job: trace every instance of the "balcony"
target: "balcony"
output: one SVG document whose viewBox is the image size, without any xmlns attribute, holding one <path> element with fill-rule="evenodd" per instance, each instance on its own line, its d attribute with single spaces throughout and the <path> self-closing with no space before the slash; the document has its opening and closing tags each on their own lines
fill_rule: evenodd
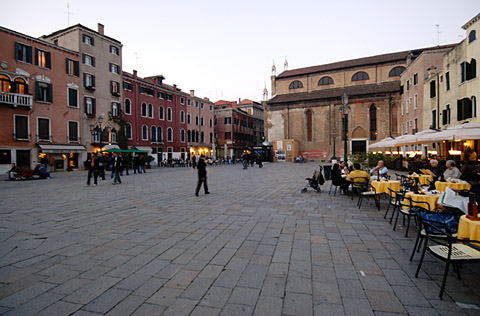
<svg viewBox="0 0 480 316">
<path fill-rule="evenodd" d="M 33 105 L 33 97 L 32 95 L 20 94 L 12 93 L 8 92 L 0 91 L 0 103 L 9 104 L 15 106 L 13 107 L 22 106 L 28 107 L 31 109 Z"/>
</svg>

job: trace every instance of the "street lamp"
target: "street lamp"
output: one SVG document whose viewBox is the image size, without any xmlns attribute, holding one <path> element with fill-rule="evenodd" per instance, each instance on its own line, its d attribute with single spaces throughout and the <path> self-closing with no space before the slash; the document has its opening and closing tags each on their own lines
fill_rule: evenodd
<svg viewBox="0 0 480 316">
<path fill-rule="evenodd" d="M 349 98 L 348 96 L 345 92 L 342 97 L 342 105 L 341 112 L 343 116 L 344 134 L 344 161 L 346 165 L 347 163 L 347 147 L 348 137 L 347 133 L 348 127 L 348 116 L 350 108 L 348 104 Z"/>
<path fill-rule="evenodd" d="M 109 133 L 110 133 L 111 127 L 107 125 L 105 129 L 102 128 L 103 118 L 102 116 L 98 116 L 96 124 L 91 123 L 90 125 L 89 125 L 92 136 L 94 136 L 94 142 L 98 137 L 99 141 L 99 145 L 100 149 L 101 152 L 102 146 L 103 148 L 102 143 L 104 137 L 104 132 Z"/>
<path fill-rule="evenodd" d="M 336 142 L 336 130 L 334 126 L 333 128 L 333 134 L 332 132 L 333 138 L 333 155 L 331 159 L 332 159 L 332 163 L 335 159 L 336 160 L 335 152 L 336 152 L 335 144 Z"/>
</svg>

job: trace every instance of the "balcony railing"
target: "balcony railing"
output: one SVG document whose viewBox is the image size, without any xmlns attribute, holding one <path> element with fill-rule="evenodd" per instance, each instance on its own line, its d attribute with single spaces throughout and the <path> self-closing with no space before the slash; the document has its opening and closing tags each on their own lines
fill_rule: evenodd
<svg viewBox="0 0 480 316">
<path fill-rule="evenodd" d="M 33 104 L 33 96 L 31 95 L 19 94 L 1 91 L 0 92 L 0 103 L 10 104 L 14 106 L 14 107 L 21 106 L 25 106 L 31 108 L 32 108 Z"/>
</svg>

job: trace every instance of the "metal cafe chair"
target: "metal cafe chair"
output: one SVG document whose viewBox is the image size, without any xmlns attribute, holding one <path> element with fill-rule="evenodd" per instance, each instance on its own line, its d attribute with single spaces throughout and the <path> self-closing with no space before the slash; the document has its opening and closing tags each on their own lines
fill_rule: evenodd
<svg viewBox="0 0 480 316">
<path fill-rule="evenodd" d="M 367 183 L 358 183 L 357 181 L 357 186 L 362 189 L 361 190 L 359 194 L 359 199 L 357 203 L 358 208 L 360 209 L 361 207 L 362 202 L 363 198 L 373 198 L 375 202 L 376 207 L 380 210 L 380 194 L 376 192 L 376 189 L 371 184 Z"/>
<path fill-rule="evenodd" d="M 387 208 L 384 217 L 385 220 L 391 206 L 393 206 L 392 214 L 392 218 L 397 208 L 398 208 L 402 205 L 401 203 L 403 202 L 404 194 L 402 191 L 396 191 L 390 188 L 386 188 L 389 190 L 388 196 L 389 194 L 389 200 Z M 391 223 L 392 219 L 391 221 L 390 219 L 390 225 Z"/>
<path fill-rule="evenodd" d="M 402 214 L 403 218 L 403 224 L 405 227 L 405 218 L 407 218 L 407 228 L 405 233 L 405 237 L 408 237 L 408 235 L 410 224 L 411 217 L 415 216 L 414 215 L 413 210 L 413 203 L 416 203 L 422 205 L 423 203 L 427 203 L 428 204 L 427 202 L 419 201 L 415 201 L 408 197 L 404 196 L 400 206 L 397 210 L 396 217 L 393 227 L 393 230 L 395 230 L 398 222 L 399 215 Z M 392 213 L 392 217 L 393 219 L 393 215 Z"/>
</svg>

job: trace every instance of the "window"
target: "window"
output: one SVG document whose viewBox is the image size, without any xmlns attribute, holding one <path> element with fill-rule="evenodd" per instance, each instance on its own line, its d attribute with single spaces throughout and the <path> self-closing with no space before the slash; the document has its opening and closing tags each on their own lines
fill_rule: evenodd
<svg viewBox="0 0 480 316">
<path fill-rule="evenodd" d="M 445 109 L 442 112 L 442 123 L 443 125 L 447 125 L 450 124 L 451 118 L 451 111 L 450 106 L 451 105 L 447 104 Z"/>
<path fill-rule="evenodd" d="M 125 99 L 125 114 L 131 115 L 131 100 L 129 99 Z"/>
<path fill-rule="evenodd" d="M 318 86 L 329 85 L 333 84 L 334 82 L 332 78 L 327 76 L 323 77 L 318 81 Z"/>
<path fill-rule="evenodd" d="M 185 142 L 185 130 L 183 129 L 181 129 L 180 134 L 180 140 L 181 142 Z"/>
<path fill-rule="evenodd" d="M 414 97 L 414 109 L 417 109 L 418 107 L 418 94 L 415 94 Z"/>
<path fill-rule="evenodd" d="M 113 129 L 110 134 L 111 140 L 110 142 L 112 143 L 116 143 L 117 141 L 117 134 L 115 129 Z"/>
<path fill-rule="evenodd" d="M 437 114 L 436 110 L 433 110 L 432 113 L 432 128 L 435 129 L 437 128 Z"/>
<path fill-rule="evenodd" d="M 46 118 L 38 118 L 37 120 L 38 136 L 38 140 L 41 141 L 49 141 L 50 139 L 50 119 Z"/>
<path fill-rule="evenodd" d="M 476 32 L 477 31 L 473 30 L 469 33 L 468 40 L 469 44 L 470 43 L 474 41 L 476 38 Z"/>
<path fill-rule="evenodd" d="M 167 141 L 169 142 L 173 142 L 173 132 L 172 128 L 168 127 L 170 128 L 167 128 Z"/>
<path fill-rule="evenodd" d="M 115 55 L 119 56 L 119 48 L 115 46 L 111 45 L 110 46 L 110 53 Z"/>
<path fill-rule="evenodd" d="M 95 90 L 95 76 L 91 74 L 87 73 L 84 73 L 84 85 L 87 90 Z"/>
<path fill-rule="evenodd" d="M 11 164 L 12 160 L 11 159 L 11 150 L 0 150 L 0 164 Z"/>
<path fill-rule="evenodd" d="M 11 83 L 10 78 L 5 75 L 1 74 L 3 75 L 0 75 L 0 91 L 7 92 L 11 92 L 12 87 Z"/>
<path fill-rule="evenodd" d="M 68 59 L 67 57 L 66 62 L 66 72 L 68 75 L 75 76 L 79 77 L 79 62 L 74 60 Z"/>
<path fill-rule="evenodd" d="M 117 102 L 112 102 L 111 106 L 112 112 L 112 117 L 119 117 L 119 112 L 120 104 Z"/>
<path fill-rule="evenodd" d="M 180 100 L 180 104 L 185 104 L 185 101 L 184 97 L 181 97 Z"/>
<path fill-rule="evenodd" d="M 476 60 L 474 59 L 472 59 L 470 63 L 466 62 L 462 62 L 460 65 L 461 69 L 461 82 L 462 82 L 476 78 Z"/>
<path fill-rule="evenodd" d="M 213 142 L 213 133 L 210 132 L 209 137 L 211 145 Z"/>
<path fill-rule="evenodd" d="M 409 101 L 407 98 L 405 101 L 405 114 L 408 114 L 409 112 Z"/>
<path fill-rule="evenodd" d="M 149 88 L 143 87 L 139 87 L 139 93 L 142 94 L 148 95 L 154 97 L 155 95 L 155 94 L 154 90 Z"/>
<path fill-rule="evenodd" d="M 292 82 L 291 82 L 289 86 L 289 89 L 296 89 L 303 88 L 303 86 L 302 82 L 301 82 L 297 80 L 296 80 Z"/>
<path fill-rule="evenodd" d="M 153 106 L 152 104 L 148 104 L 148 116 L 149 118 L 153 118 L 154 116 L 153 110 Z"/>
<path fill-rule="evenodd" d="M 231 139 L 231 132 L 226 132 L 225 135 L 225 139 L 227 140 Z"/>
<path fill-rule="evenodd" d="M 209 107 L 209 111 L 212 112 L 213 108 L 211 104 Z"/>
<path fill-rule="evenodd" d="M 203 126 L 204 126 L 204 118 L 202 115 L 201 120 L 201 121 L 200 125 Z"/>
<path fill-rule="evenodd" d="M 42 102 L 46 102 L 50 103 L 53 101 L 52 94 L 52 84 L 43 82 L 36 81 L 36 100 Z"/>
<path fill-rule="evenodd" d="M 473 108 L 473 101 L 477 102 L 476 101 L 476 99 L 472 98 L 474 100 L 472 100 L 468 98 L 464 98 L 460 100 L 457 100 L 457 121 L 459 121 L 467 119 L 472 118 L 474 113 Z"/>
<path fill-rule="evenodd" d="M 231 124 L 231 117 L 225 117 L 224 120 L 224 124 Z"/>
<path fill-rule="evenodd" d="M 162 92 L 158 92 L 157 94 L 158 98 L 163 99 L 165 99 L 165 93 Z"/>
<path fill-rule="evenodd" d="M 85 113 L 88 115 L 95 115 L 96 113 L 96 100 L 93 98 L 89 97 L 85 97 L 84 101 L 85 107 Z"/>
<path fill-rule="evenodd" d="M 189 99 L 187 99 L 187 106 L 191 106 L 191 100 Z"/>
<path fill-rule="evenodd" d="M 86 65 L 90 66 L 95 67 L 95 57 L 92 56 L 87 54 L 83 54 L 82 57 L 83 64 Z"/>
<path fill-rule="evenodd" d="M 23 78 L 15 78 L 14 82 L 13 83 L 13 88 L 12 92 L 14 92 L 18 94 L 27 94 L 28 92 L 28 86 Z M 9 78 L 7 77 L 6 77 L 7 79 Z M 1 77 L 0 79 L 1 81 Z"/>
<path fill-rule="evenodd" d="M 368 74 L 362 71 L 355 73 L 352 78 L 352 81 L 359 81 L 368 80 L 369 78 Z"/>
<path fill-rule="evenodd" d="M 168 121 L 172 121 L 172 110 L 169 106 L 169 108 L 167 108 L 167 119 Z"/>
<path fill-rule="evenodd" d="M 68 92 L 68 106 L 78 108 L 78 90 L 76 89 L 71 88 L 67 88 Z"/>
<path fill-rule="evenodd" d="M 93 46 L 94 46 L 94 41 L 93 37 L 89 36 L 90 35 L 83 34 L 82 39 L 83 43 Z"/>
<path fill-rule="evenodd" d="M 200 108 L 203 109 L 204 108 L 204 104 L 202 101 L 200 104 Z"/>
<path fill-rule="evenodd" d="M 185 113 L 186 112 L 182 111 L 180 113 L 180 121 L 181 123 L 185 123 Z"/>
<path fill-rule="evenodd" d="M 204 140 L 204 133 L 203 131 L 199 134 L 201 135 L 200 138 L 201 136 L 200 141 L 202 143 L 206 142 Z"/>
<path fill-rule="evenodd" d="M 15 42 L 15 60 L 20 61 L 31 64 L 32 62 L 32 47 L 18 42 Z"/>
<path fill-rule="evenodd" d="M 187 117 L 187 124 L 191 124 L 191 116 L 188 112 Z"/>
<path fill-rule="evenodd" d="M 406 83 L 406 90 L 409 91 L 410 89 L 410 80 L 407 80 Z"/>
<path fill-rule="evenodd" d="M 406 67 L 400 66 L 396 66 L 398 67 L 394 67 L 389 73 L 389 77 L 394 77 L 399 76 L 404 72 L 405 68 Z M 364 80 L 368 79 L 368 74 L 366 79 L 362 79 Z M 354 81 L 353 78 L 352 81 Z"/>
<path fill-rule="evenodd" d="M 413 84 L 416 85 L 418 84 L 418 75 L 419 74 L 415 73 L 413 79 Z"/>
<path fill-rule="evenodd" d="M 130 140 L 132 139 L 132 125 L 130 123 L 126 123 L 125 130 L 126 134 L 126 138 Z"/>
<path fill-rule="evenodd" d="M 213 127 L 213 121 L 211 118 L 209 121 L 209 126 L 212 127 Z"/>
<path fill-rule="evenodd" d="M 157 131 L 155 126 L 151 126 L 151 142 L 157 142 Z"/>
<path fill-rule="evenodd" d="M 159 107 L 159 118 L 160 120 L 164 120 L 164 109 L 163 107 Z"/>
<path fill-rule="evenodd" d="M 109 68 L 111 73 L 120 74 L 120 69 L 119 65 L 112 63 L 110 63 Z"/>
<path fill-rule="evenodd" d="M 306 113 L 306 121 L 307 137 L 307 141 L 310 142 L 312 141 L 312 111 L 310 110 L 309 109 Z"/>
<path fill-rule="evenodd" d="M 435 98 L 436 96 L 436 89 L 435 84 L 436 86 L 436 80 L 432 80 L 430 83 L 430 98 Z"/>
<path fill-rule="evenodd" d="M 164 142 L 163 141 L 163 131 L 161 126 L 158 126 L 157 131 L 157 141 L 160 143 Z"/>
<path fill-rule="evenodd" d="M 199 123 L 199 118 L 200 117 L 196 116 L 195 121 L 195 125 L 197 125 L 198 127 Z"/>
<path fill-rule="evenodd" d="M 167 100 L 169 101 L 173 101 L 173 96 L 171 94 L 167 94 Z"/>
<path fill-rule="evenodd" d="M 199 102 L 197 101 L 195 101 L 195 107 L 198 108 L 199 106 Z"/>
<path fill-rule="evenodd" d="M 142 128 L 142 140 L 148 140 L 148 127 L 145 125 L 143 125 Z"/>
<path fill-rule="evenodd" d="M 377 138 L 377 109 L 375 105 L 373 103 L 370 107 L 369 111 L 370 115 L 370 140 L 376 140 Z"/>
<path fill-rule="evenodd" d="M 111 82 L 111 94 L 115 96 L 120 96 L 120 83 L 115 81 L 111 81 L 110 84 Z"/>
<path fill-rule="evenodd" d="M 448 71 L 445 75 L 445 79 L 446 91 L 449 91 L 450 89 L 450 75 Z"/>
<path fill-rule="evenodd" d="M 15 130 L 14 139 L 17 140 L 29 140 L 29 116 L 16 115 L 14 116 L 15 120 Z"/>
<path fill-rule="evenodd" d="M 147 117 L 147 104 L 144 102 L 142 102 L 141 107 L 141 116 L 143 117 Z"/>
<path fill-rule="evenodd" d="M 78 134 L 80 133 L 78 131 L 79 123 L 75 121 L 68 121 L 68 138 L 69 142 L 78 142 L 79 140 Z"/>
<path fill-rule="evenodd" d="M 124 90 L 133 91 L 133 87 L 132 83 L 124 81 L 123 82 L 123 88 Z"/>
<path fill-rule="evenodd" d="M 35 50 L 35 57 L 36 55 L 35 61 L 35 65 L 39 66 L 39 67 L 51 69 L 51 65 L 50 52 L 44 51 L 37 48 Z"/>
</svg>

